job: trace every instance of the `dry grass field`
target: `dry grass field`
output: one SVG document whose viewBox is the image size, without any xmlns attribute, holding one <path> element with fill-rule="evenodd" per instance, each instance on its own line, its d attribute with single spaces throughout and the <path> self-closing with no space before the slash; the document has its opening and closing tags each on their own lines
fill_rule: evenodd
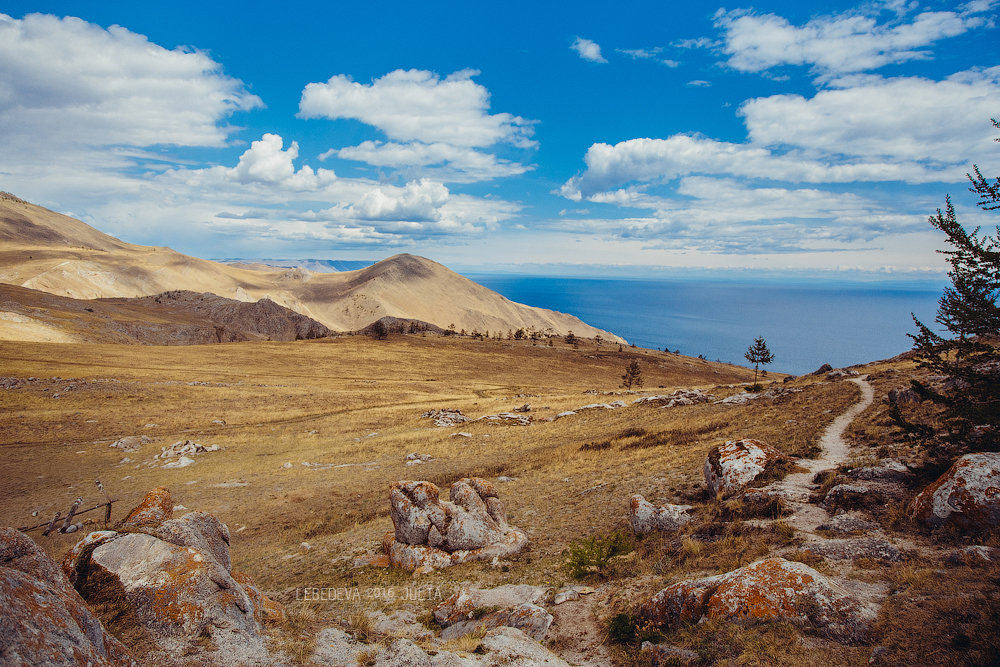
<svg viewBox="0 0 1000 667">
<path fill-rule="evenodd" d="M 0 342 L 0 376 L 19 380 L 14 388 L 0 388 L 0 523 L 17 526 L 41 523 L 82 495 L 87 506 L 101 501 L 93 482 L 99 477 L 115 499 L 115 521 L 153 487 L 168 486 L 177 505 L 213 513 L 230 526 L 234 569 L 244 570 L 289 609 L 289 622 L 280 630 L 282 647 L 295 661 L 307 661 L 312 631 L 336 623 L 356 623 L 366 633 L 360 609 L 406 607 L 428 620 L 432 607 L 462 584 L 528 583 L 556 586 L 572 581 L 566 565 L 567 550 L 584 538 L 607 535 L 627 525 L 628 496 L 641 492 L 651 501 L 697 503 L 704 526 L 729 510 L 704 495 L 702 467 L 708 449 L 727 440 L 752 436 L 797 456 L 809 455 L 826 425 L 858 399 L 857 386 L 810 375 L 782 385 L 802 391 L 745 405 L 704 404 L 666 409 L 631 404 L 636 397 L 698 387 L 720 399 L 735 392 L 754 375 L 746 369 L 654 351 L 583 342 L 577 348 L 557 339 L 551 347 L 526 341 L 487 341 L 427 334 L 374 339 L 357 335 L 295 343 L 241 343 L 209 346 L 157 347 Z M 401 479 L 427 479 L 443 487 L 466 475 L 496 479 L 512 523 L 528 531 L 531 548 L 509 562 L 465 564 L 415 579 L 399 571 L 353 566 L 354 558 L 378 550 L 383 534 L 393 527 L 388 515 L 388 484 Z M 684 573 L 721 572 L 749 562 L 796 538 L 779 523 L 763 528 L 735 520 L 717 542 L 705 545 L 687 540 L 679 547 L 647 538 L 589 580 L 614 583 L 603 599 L 609 615 Z M 843 648 L 777 625 L 752 630 L 700 627 L 672 640 L 698 649 L 713 642 L 712 656 L 736 664 L 865 664 L 871 647 Z M 433 408 L 456 408 L 472 418 L 511 410 L 529 402 L 534 422 L 529 426 L 502 426 L 479 422 L 441 429 L 420 415 Z M 167 470 L 154 457 L 164 447 L 184 438 L 223 449 L 197 455 L 192 466 Z M 638 358 L 645 386 L 633 395 L 618 388 L 624 367 Z M 357 591 L 361 598 L 320 601 L 300 600 L 307 587 Z M 30 533 L 53 556 L 59 559 L 80 535 L 42 536 Z M 112 440 L 145 434 L 155 441 L 130 454 L 108 447 Z M 546 421 L 560 412 L 621 399 L 628 408 L 584 410 L 577 415 Z M 920 565 L 895 576 L 909 585 L 929 585 Z M 855 430 L 878 434 L 878 406 Z M 618 664 L 632 664 L 629 650 L 610 649 Z M 428 463 L 406 466 L 407 454 L 430 454 Z M 550 642 L 559 651 L 573 640 L 558 633 Z"/>
</svg>

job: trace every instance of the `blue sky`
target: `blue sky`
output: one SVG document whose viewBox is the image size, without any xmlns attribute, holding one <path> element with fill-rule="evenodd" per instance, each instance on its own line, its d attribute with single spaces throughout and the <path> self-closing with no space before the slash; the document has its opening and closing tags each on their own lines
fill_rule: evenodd
<svg viewBox="0 0 1000 667">
<path fill-rule="evenodd" d="M 951 193 L 965 225 L 996 224 L 976 208 L 963 180 L 972 163 L 1000 175 L 1000 150 L 990 118 L 1000 117 L 1000 29 L 996 26 L 997 2 L 760 3 L 719 6 L 697 3 L 404 3 L 6 2 L 0 8 L 0 189 L 83 219 L 129 242 L 168 246 L 203 257 L 375 259 L 410 251 L 460 269 L 643 275 L 703 269 L 907 277 L 941 272 L 941 238 L 925 220 Z"/>
</svg>

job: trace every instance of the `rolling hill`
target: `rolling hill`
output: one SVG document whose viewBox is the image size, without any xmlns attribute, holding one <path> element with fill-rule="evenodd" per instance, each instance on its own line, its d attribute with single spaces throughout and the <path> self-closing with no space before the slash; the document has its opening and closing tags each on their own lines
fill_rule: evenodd
<svg viewBox="0 0 1000 667">
<path fill-rule="evenodd" d="M 397 255 L 360 270 L 335 273 L 316 273 L 300 268 L 286 269 L 223 264 L 185 255 L 166 247 L 132 245 L 103 233 L 81 221 L 29 203 L 6 193 L 0 195 L 0 282 L 76 299 L 133 298 L 180 290 L 217 295 L 246 302 L 267 299 L 317 321 L 335 331 L 356 331 L 383 317 L 420 320 L 445 328 L 453 324 L 458 330 L 501 331 L 523 328 L 589 337 L 599 335 L 606 340 L 625 342 L 614 334 L 591 327 L 574 316 L 516 303 L 428 259 L 406 254 Z M 0 338 L 23 340 L 25 326 L 10 326 L 10 317 L 0 318 Z"/>
</svg>

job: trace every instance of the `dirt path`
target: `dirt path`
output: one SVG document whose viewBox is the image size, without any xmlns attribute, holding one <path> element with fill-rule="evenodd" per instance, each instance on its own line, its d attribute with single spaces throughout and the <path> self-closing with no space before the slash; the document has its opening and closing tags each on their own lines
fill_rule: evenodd
<svg viewBox="0 0 1000 667">
<path fill-rule="evenodd" d="M 813 487 L 812 478 L 820 471 L 833 468 L 847 461 L 849 457 L 849 444 L 843 439 L 843 434 L 853 420 L 872 404 L 874 396 L 873 387 L 868 383 L 866 375 L 848 380 L 858 385 L 862 394 L 861 399 L 838 417 L 828 426 L 821 437 L 819 444 L 822 450 L 820 457 L 813 459 L 803 459 L 798 463 L 808 471 L 790 474 L 766 488 L 778 492 L 791 506 L 793 513 L 784 520 L 798 531 L 812 532 L 819 525 L 829 519 L 829 514 L 819 506 L 809 503 L 809 497 Z"/>
</svg>

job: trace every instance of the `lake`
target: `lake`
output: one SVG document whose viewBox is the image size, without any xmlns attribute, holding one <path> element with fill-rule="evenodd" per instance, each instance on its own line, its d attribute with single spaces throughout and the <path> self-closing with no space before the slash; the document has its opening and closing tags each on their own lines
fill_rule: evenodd
<svg viewBox="0 0 1000 667">
<path fill-rule="evenodd" d="M 826 363 L 839 367 L 892 357 L 913 347 L 906 333 L 916 333 L 910 313 L 932 326 L 944 282 L 796 282 L 674 279 L 670 280 L 643 280 L 471 274 L 467 277 L 517 302 L 572 314 L 591 325 L 614 333 L 641 347 L 678 350 L 683 354 L 748 365 L 742 356 L 755 337 L 763 335 L 776 358 L 769 370 L 798 374 L 809 372 Z"/>
</svg>

